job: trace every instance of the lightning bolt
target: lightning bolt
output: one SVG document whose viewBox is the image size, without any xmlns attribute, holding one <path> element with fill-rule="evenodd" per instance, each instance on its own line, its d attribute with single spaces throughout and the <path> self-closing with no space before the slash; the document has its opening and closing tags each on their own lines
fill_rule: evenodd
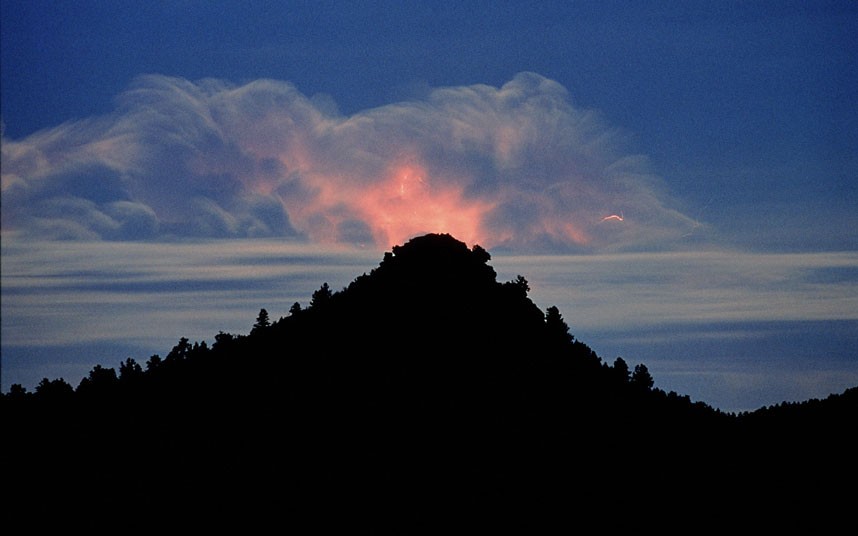
<svg viewBox="0 0 858 536">
<path fill-rule="evenodd" d="M 624 216 L 622 211 L 620 215 L 614 214 L 605 217 L 600 220 L 600 224 L 602 222 L 613 220 L 621 222 L 625 221 L 624 220 Z"/>
</svg>

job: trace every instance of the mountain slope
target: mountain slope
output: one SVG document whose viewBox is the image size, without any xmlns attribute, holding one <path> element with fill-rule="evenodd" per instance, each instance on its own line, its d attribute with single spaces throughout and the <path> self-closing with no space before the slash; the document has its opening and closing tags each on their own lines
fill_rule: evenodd
<svg viewBox="0 0 858 536">
<path fill-rule="evenodd" d="M 817 503 L 803 496 L 812 484 L 816 500 L 824 496 L 832 474 L 849 475 L 848 424 L 856 414 L 854 396 L 833 399 L 840 409 L 824 422 L 812 415 L 799 421 L 764 412 L 737 418 L 679 395 L 654 389 L 644 366 L 631 371 L 621 359 L 609 366 L 584 344 L 573 338 L 556 307 L 543 312 L 529 298 L 526 279 L 498 283 L 487 252 L 478 246 L 471 248 L 447 235 L 425 235 L 393 248 L 375 269 L 336 293 L 323 284 L 308 306 L 272 323 L 262 313 L 249 336 L 219 333 L 211 347 L 181 340 L 164 359 L 152 357 L 144 369 L 126 360 L 118 375 L 98 366 L 76 391 L 48 385 L 36 396 L 3 397 L 4 416 L 9 434 L 7 458 L 18 460 L 5 482 L 17 489 L 16 520 L 32 516 L 83 520 L 95 528 L 107 523 L 153 527 L 167 520 L 194 528 L 276 522 L 300 532 L 346 529 L 352 532 L 438 533 L 466 520 L 475 530 L 531 530 L 544 522 L 569 530 L 585 522 L 616 529 L 640 527 L 643 518 L 670 524 L 675 510 L 711 517 L 731 503 L 730 519 L 755 512 L 756 499 L 801 500 L 806 510 Z"/>
</svg>

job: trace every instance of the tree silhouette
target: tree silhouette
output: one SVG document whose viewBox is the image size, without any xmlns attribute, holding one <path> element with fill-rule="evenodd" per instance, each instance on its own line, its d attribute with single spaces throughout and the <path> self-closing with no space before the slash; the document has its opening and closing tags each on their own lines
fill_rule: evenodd
<svg viewBox="0 0 858 536">
<path fill-rule="evenodd" d="M 151 372 L 159 368 L 163 361 L 159 354 L 154 354 L 147 360 L 146 365 L 146 371 Z"/>
<path fill-rule="evenodd" d="M 621 357 L 617 357 L 613 364 L 613 369 L 616 377 L 624 383 L 628 383 L 630 376 L 630 370 L 628 365 L 626 361 Z"/>
<path fill-rule="evenodd" d="M 119 381 L 134 381 L 142 377 L 143 373 L 143 369 L 134 359 L 129 357 L 124 362 L 120 363 L 119 370 Z"/>
<path fill-rule="evenodd" d="M 118 384 L 118 379 L 115 369 L 102 367 L 101 365 L 96 365 L 89 373 L 87 377 L 83 378 L 78 386 L 77 391 L 79 393 L 90 396 L 98 394 L 112 395 Z"/>
<path fill-rule="evenodd" d="M 20 384 L 12 384 L 8 393 L 7 394 L 10 400 L 25 400 L 32 394 L 27 391 L 27 389 Z"/>
<path fill-rule="evenodd" d="M 311 308 L 320 309 L 330 302 L 332 296 L 332 292 L 327 282 L 324 282 L 321 287 L 312 294 L 310 305 Z"/>
<path fill-rule="evenodd" d="M 522 275 L 518 275 L 515 280 L 510 281 L 505 283 L 504 287 L 513 289 L 516 295 L 521 299 L 525 299 L 530 291 L 530 287 L 528 281 Z"/>
<path fill-rule="evenodd" d="M 472 248 L 473 258 L 475 264 L 485 265 L 489 261 L 491 260 L 491 256 L 485 249 L 480 246 L 475 244 Z"/>
<path fill-rule="evenodd" d="M 172 362 L 184 360 L 192 349 L 192 346 L 187 338 L 181 337 L 178 343 L 171 350 L 168 354 L 165 359 L 166 362 Z"/>
<path fill-rule="evenodd" d="M 52 401 L 60 401 L 70 399 L 74 392 L 74 388 L 62 378 L 51 380 L 47 378 L 43 378 L 35 388 L 35 395 L 40 399 Z"/>
<path fill-rule="evenodd" d="M 218 332 L 211 347 L 182 337 L 164 360 L 153 354 L 143 370 L 131 357 L 120 363 L 118 378 L 113 369 L 96 366 L 75 390 L 63 380 L 42 380 L 31 397 L 20 387 L 0 398 L 9 471 L 3 478 L 14 492 L 8 512 L 26 511 L 25 519 L 70 519 L 99 504 L 99 524 L 112 512 L 118 527 L 145 521 L 157 528 L 177 520 L 222 525 L 222 511 L 242 523 L 255 516 L 303 532 L 302 519 L 317 532 L 341 533 L 340 519 L 352 533 L 440 533 L 456 515 L 472 518 L 480 532 L 534 533 L 534 519 L 544 519 L 566 531 L 585 521 L 603 529 L 636 527 L 665 510 L 691 512 L 706 520 L 727 516 L 719 490 L 728 485 L 742 504 L 756 505 L 759 497 L 805 502 L 853 476 L 854 439 L 849 425 L 858 418 L 858 389 L 816 404 L 786 404 L 735 417 L 687 397 L 658 390 L 645 364 L 630 368 L 621 357 L 608 367 L 589 346 L 573 337 L 557 306 L 542 310 L 528 298 L 529 285 L 523 276 L 500 284 L 484 249 L 468 246 L 447 235 L 425 235 L 393 248 L 376 267 L 334 295 L 326 282 L 314 293 L 306 311 L 295 302 L 289 316 L 272 323 L 262 308 L 250 336 Z M 813 474 L 813 494 L 799 493 L 802 476 Z M 147 504 L 144 517 L 128 511 L 130 502 Z"/>
<path fill-rule="evenodd" d="M 213 338 L 215 339 L 212 348 L 215 350 L 223 350 L 228 349 L 231 345 L 236 339 L 234 335 L 221 331 Z"/>
<path fill-rule="evenodd" d="M 650 374 L 645 364 L 637 364 L 631 376 L 631 383 L 636 386 L 645 389 L 651 389 L 654 385 L 654 380 Z"/>
<path fill-rule="evenodd" d="M 551 340 L 559 342 L 563 344 L 573 342 L 573 337 L 569 332 L 569 328 L 562 316 L 559 310 L 556 306 L 549 306 L 546 311 L 545 321 L 549 336 Z"/>
<path fill-rule="evenodd" d="M 251 331 L 251 334 L 257 333 L 269 327 L 270 327 L 271 323 L 269 319 L 269 315 L 266 309 L 262 308 L 259 313 Z"/>
</svg>

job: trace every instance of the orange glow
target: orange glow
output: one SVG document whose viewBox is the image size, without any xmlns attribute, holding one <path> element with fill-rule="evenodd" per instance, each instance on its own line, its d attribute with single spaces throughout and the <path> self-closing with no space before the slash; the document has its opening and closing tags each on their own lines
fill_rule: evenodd
<svg viewBox="0 0 858 536">
<path fill-rule="evenodd" d="M 364 220 L 370 227 L 377 244 L 387 246 L 403 243 L 411 237 L 427 232 L 448 233 L 469 244 L 482 243 L 488 238 L 484 232 L 481 223 L 485 215 L 493 208 L 494 204 L 483 200 L 465 199 L 461 187 L 432 181 L 421 166 L 413 164 L 394 165 L 386 178 L 358 193 L 359 198 L 355 203 Z"/>
<path fill-rule="evenodd" d="M 341 225 L 359 222 L 365 225 L 376 246 L 391 247 L 423 233 L 448 233 L 467 243 L 487 245 L 489 236 L 484 232 L 482 221 L 495 204 L 484 200 L 464 198 L 463 188 L 448 181 L 434 181 L 420 164 L 394 164 L 380 180 L 368 181 L 358 175 L 353 177 L 305 172 L 303 178 L 302 193 L 280 197 L 293 225 L 315 242 L 334 243 L 342 241 Z"/>
<path fill-rule="evenodd" d="M 585 245 L 589 243 L 590 239 L 584 231 L 574 224 L 570 223 L 567 223 L 562 226 L 562 233 L 567 240 L 580 245 Z"/>
<path fill-rule="evenodd" d="M 313 242 L 331 244 L 341 242 L 370 242 L 379 247 L 392 247 L 424 233 L 448 233 L 465 242 L 490 248 L 500 244 L 528 246 L 546 239 L 557 243 L 587 245 L 592 240 L 574 214 L 561 214 L 552 203 L 538 202 L 532 220 L 502 223 L 496 218 L 508 208 L 502 203 L 505 199 L 514 203 L 521 192 L 503 189 L 491 197 L 465 195 L 465 186 L 472 181 L 456 176 L 433 176 L 416 156 L 397 156 L 381 174 L 368 175 L 365 169 L 346 170 L 318 159 L 301 143 L 292 143 L 276 157 L 282 167 L 280 176 L 258 173 L 242 176 L 242 182 L 253 194 L 277 197 L 283 205 L 292 225 Z M 614 214 L 601 219 L 623 221 L 623 216 Z M 514 145 L 507 134 L 500 137 L 509 142 L 505 147 Z M 257 154 L 255 148 L 247 147 L 248 153 Z"/>
</svg>

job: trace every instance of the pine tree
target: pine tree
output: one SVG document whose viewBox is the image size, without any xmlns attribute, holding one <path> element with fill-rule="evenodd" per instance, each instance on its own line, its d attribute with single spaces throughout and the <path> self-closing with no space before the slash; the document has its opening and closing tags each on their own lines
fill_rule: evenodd
<svg viewBox="0 0 858 536">
<path fill-rule="evenodd" d="M 251 334 L 257 333 L 261 331 L 270 326 L 269 314 L 265 308 L 261 308 L 255 323 L 251 331 Z"/>
</svg>

